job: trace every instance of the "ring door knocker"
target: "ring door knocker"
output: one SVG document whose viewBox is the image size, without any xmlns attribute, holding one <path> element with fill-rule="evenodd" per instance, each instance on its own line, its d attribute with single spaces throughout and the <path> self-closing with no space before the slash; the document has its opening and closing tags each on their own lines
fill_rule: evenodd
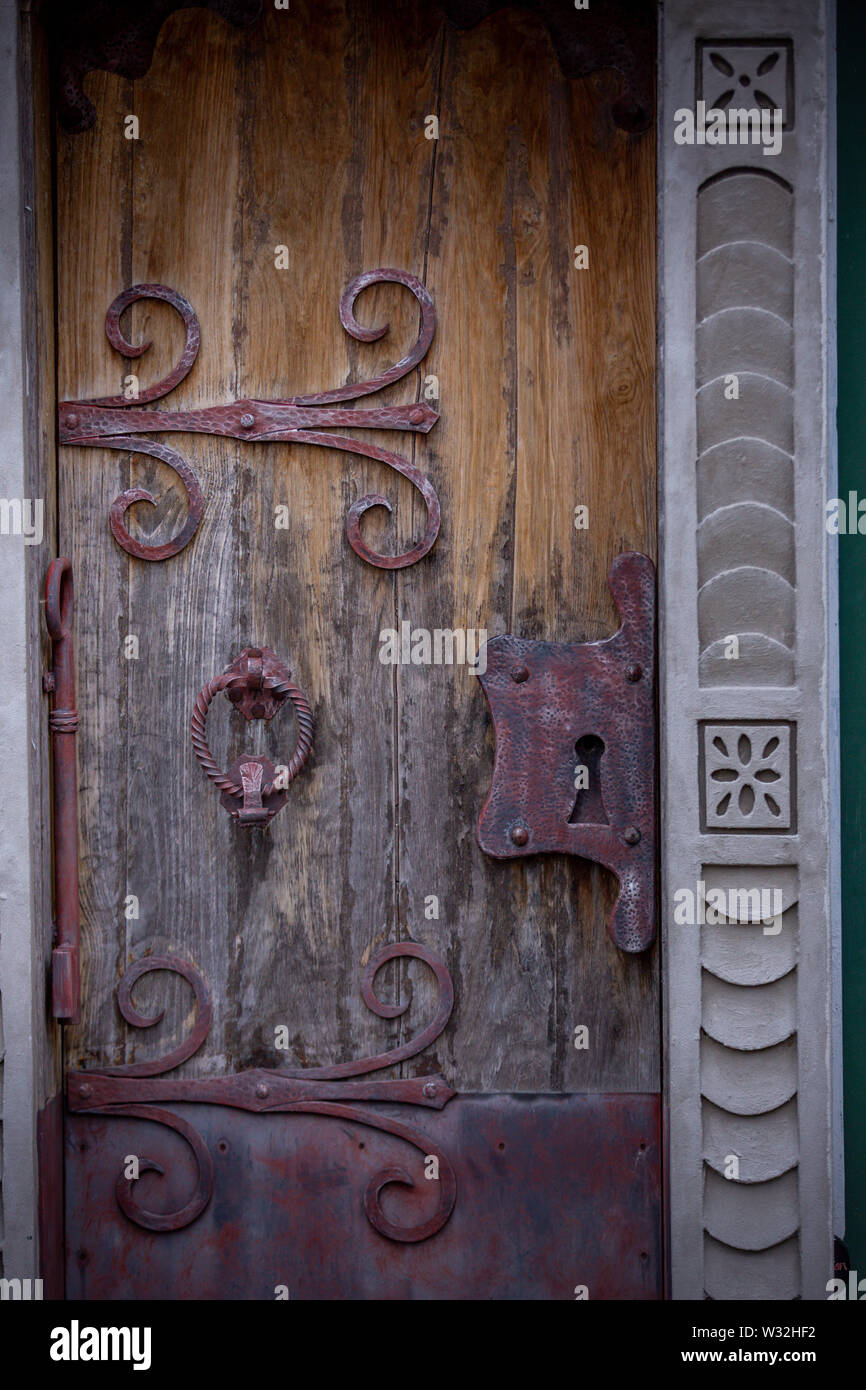
<svg viewBox="0 0 866 1390">
<path fill-rule="evenodd" d="M 221 803 L 240 824 L 246 827 L 265 826 L 286 803 L 288 786 L 304 766 L 312 747 L 314 718 L 308 701 L 292 680 L 290 670 L 269 647 L 245 649 L 220 675 L 206 684 L 197 696 L 191 723 L 191 738 L 196 757 L 205 774 L 222 792 Z M 265 756 L 242 755 L 224 772 L 217 766 L 208 746 L 205 729 L 208 710 L 215 696 L 221 691 L 248 721 L 259 719 L 270 721 L 287 699 L 294 705 L 298 728 L 296 747 L 288 764 L 279 769 Z"/>
</svg>

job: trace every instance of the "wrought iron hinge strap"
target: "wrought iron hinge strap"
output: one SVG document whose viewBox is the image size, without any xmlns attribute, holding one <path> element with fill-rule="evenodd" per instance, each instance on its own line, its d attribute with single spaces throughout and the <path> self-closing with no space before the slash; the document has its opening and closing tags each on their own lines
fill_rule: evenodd
<svg viewBox="0 0 866 1390">
<path fill-rule="evenodd" d="M 435 311 L 429 292 L 413 274 L 392 268 L 380 268 L 354 277 L 340 299 L 340 319 L 346 331 L 358 341 L 371 342 L 383 337 L 390 327 L 365 328 L 355 319 L 354 306 L 360 292 L 375 283 L 394 282 L 408 287 L 418 302 L 421 314 L 420 330 L 413 348 L 395 365 L 370 380 L 319 393 L 271 401 L 251 399 L 190 411 L 146 410 L 141 407 L 170 393 L 189 373 L 199 352 L 200 330 L 196 313 L 187 298 L 167 286 L 149 282 L 128 288 L 114 299 L 106 315 L 106 334 L 113 347 L 128 359 L 139 358 L 151 343 L 133 345 L 119 327 L 122 314 L 133 302 L 152 299 L 167 302 L 180 314 L 186 328 L 185 348 L 178 363 L 163 379 L 129 399 L 122 394 L 59 404 L 59 440 L 62 445 L 102 447 L 146 454 L 159 459 L 176 473 L 188 497 L 188 514 L 179 535 L 163 545 L 150 545 L 135 539 L 126 528 L 125 513 L 138 500 L 156 504 L 155 496 L 143 488 L 126 489 L 112 504 L 108 523 L 117 542 L 129 555 L 157 562 L 180 552 L 194 536 L 204 510 L 204 497 L 194 472 L 173 448 L 145 436 L 163 432 L 201 433 L 256 442 L 295 442 L 348 452 L 380 461 L 407 478 L 422 496 L 427 518 L 424 536 L 406 552 L 391 557 L 374 551 L 360 536 L 360 518 L 374 506 L 391 511 L 391 503 L 381 494 L 370 494 L 353 502 L 346 519 L 346 534 L 353 551 L 373 566 L 388 569 L 406 568 L 424 556 L 436 542 L 441 518 L 437 494 L 430 479 L 408 460 L 388 450 L 330 430 L 342 428 L 428 432 L 438 420 L 438 413 L 422 402 L 365 409 L 344 408 L 341 403 L 361 399 L 402 379 L 424 358 L 435 333 Z"/>
<path fill-rule="evenodd" d="M 410 1004 L 382 1004 L 372 986 L 378 971 L 390 960 L 412 956 L 425 962 L 435 974 L 439 991 L 435 1017 L 419 1034 L 385 1053 L 332 1066 L 290 1070 L 253 1069 L 225 1077 L 168 1079 L 163 1075 L 194 1055 L 206 1038 L 214 1015 L 210 992 L 204 978 L 193 966 L 175 957 L 145 957 L 128 968 L 118 987 L 118 1005 L 124 1018 L 135 1027 L 152 1027 L 164 1016 L 143 1017 L 132 1002 L 132 986 L 145 974 L 163 969 L 183 976 L 192 986 L 196 1002 L 196 1019 L 190 1036 L 164 1058 L 67 1074 L 67 1104 L 72 1113 L 151 1120 L 175 1131 L 188 1145 L 197 1161 L 194 1193 L 178 1212 L 159 1213 L 143 1208 L 134 1195 L 134 1180 L 119 1175 L 116 1186 L 117 1203 L 132 1222 L 152 1231 L 178 1230 L 194 1221 L 206 1208 L 213 1192 L 214 1166 L 207 1146 L 194 1126 L 153 1102 L 217 1104 L 256 1113 L 306 1113 L 352 1121 L 400 1138 L 437 1164 L 437 1207 L 431 1218 L 405 1227 L 385 1216 L 380 1195 L 388 1184 L 416 1185 L 407 1169 L 392 1166 L 370 1178 L 364 1200 L 367 1218 L 379 1233 L 395 1241 L 413 1243 L 435 1234 L 448 1221 L 456 1199 L 456 1179 L 448 1155 L 430 1138 L 413 1127 L 364 1107 L 377 1101 L 441 1109 L 457 1094 L 439 1074 L 405 1079 L 347 1080 L 397 1065 L 427 1047 L 445 1028 L 454 1004 L 453 982 L 444 963 L 420 943 L 406 941 L 385 946 L 370 959 L 362 974 L 361 993 L 366 1005 L 381 1018 L 399 1018 Z M 164 1170 L 149 1158 L 139 1158 L 139 1173 Z"/>
</svg>

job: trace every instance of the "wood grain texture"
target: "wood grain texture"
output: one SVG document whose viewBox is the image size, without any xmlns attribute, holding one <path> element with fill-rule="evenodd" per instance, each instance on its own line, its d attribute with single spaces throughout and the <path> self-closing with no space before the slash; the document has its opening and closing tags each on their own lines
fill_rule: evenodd
<svg viewBox="0 0 866 1390">
<path fill-rule="evenodd" d="M 363 324 L 391 323 L 380 343 L 358 344 L 345 335 L 336 313 L 341 289 L 359 271 L 392 264 L 422 277 L 437 304 L 437 338 L 420 370 L 375 398 L 376 405 L 420 398 L 427 373 L 440 377 L 442 417 L 429 436 L 375 435 L 375 442 L 405 453 L 433 478 L 443 507 L 442 532 L 433 553 L 405 572 L 377 572 L 350 551 L 343 532 L 347 506 L 366 492 L 385 492 L 396 508 L 364 518 L 369 543 L 394 552 L 423 532 L 413 489 L 376 463 L 318 448 L 177 436 L 173 443 L 197 471 L 208 502 L 196 539 L 176 558 L 154 565 L 126 558 L 107 532 L 107 508 L 130 476 L 124 454 L 95 450 L 64 451 L 60 538 L 72 547 L 85 619 L 79 634 L 86 1013 L 75 1038 L 75 1064 L 115 1059 L 127 1035 L 114 1015 L 114 984 L 123 965 L 146 952 L 176 951 L 202 968 L 218 1004 L 209 1043 L 185 1071 L 214 1074 L 246 1065 L 315 1064 L 379 1051 L 401 1037 L 401 1025 L 372 1018 L 358 997 L 359 967 L 381 941 L 409 935 L 444 953 L 456 981 L 456 1014 L 424 1067 L 443 1066 L 460 1090 L 644 1090 L 658 1087 L 657 961 L 620 955 L 605 934 L 615 886 L 605 871 L 558 858 L 504 866 L 484 858 L 474 836 L 492 770 L 492 740 L 482 692 L 468 668 L 382 665 L 379 636 L 384 627 L 479 628 L 563 641 L 603 636 L 616 621 L 603 578 L 620 549 L 655 550 L 653 139 L 616 132 L 594 90 L 607 79 L 565 83 L 543 28 L 530 14 L 508 10 L 461 34 L 431 5 L 301 1 L 241 34 L 202 12 L 179 11 L 164 26 L 149 75 L 133 86 L 99 74 L 91 79 L 101 119 L 89 135 L 58 138 L 60 394 L 81 397 L 116 389 L 126 369 L 101 336 L 105 307 L 128 282 L 159 280 L 185 293 L 199 313 L 203 340 L 197 364 L 166 407 L 216 404 L 238 396 L 283 397 L 365 378 L 398 359 L 417 333 L 417 305 L 396 285 L 366 290 L 356 309 Z M 318 717 L 313 755 L 267 833 L 245 833 L 229 819 L 195 762 L 186 732 L 195 692 L 246 645 L 268 643 L 288 662 Z M 207 726 L 218 761 L 249 749 L 286 762 L 295 738 L 291 714 L 251 727 L 218 699 Z M 165 1052 L 183 1029 L 189 994 L 153 976 L 136 989 L 143 1009 L 170 1001 L 164 1024 L 126 1043 L 128 1058 Z M 169 307 L 136 305 L 130 333 L 154 338 L 138 369 L 144 385 L 175 361 L 182 335 Z M 163 541 L 177 530 L 181 512 L 162 465 L 136 457 L 131 476 L 164 498 L 155 512 L 140 504 L 132 529 Z M 402 1036 L 423 1021 L 432 1000 L 422 964 L 401 967 L 416 991 Z M 119 645 L 127 631 L 139 636 L 140 660 L 125 662 Z M 274 1052 L 274 1025 L 289 1025 L 292 1053 Z M 394 997 L 407 981 L 391 966 L 379 992 Z M 139 115 L 141 140 L 123 140 L 122 114 Z M 590 245 L 590 271 L 572 268 L 575 243 Z M 140 919 L 123 920 L 124 892 L 139 895 Z M 590 532 L 574 531 L 573 507 L 590 506 Z M 577 1023 L 590 1026 L 589 1052 L 570 1045 Z M 439 142 L 424 139 L 425 115 L 439 114 Z M 289 530 L 274 529 L 276 505 L 289 506 Z M 288 270 L 274 269 L 275 246 L 289 247 Z M 426 896 L 439 897 L 439 920 L 424 918 Z"/>
<path fill-rule="evenodd" d="M 405 601 L 415 626 L 468 626 L 548 640 L 593 640 L 613 630 L 617 617 L 605 584 L 610 560 L 623 549 L 655 549 L 654 352 L 654 163 L 649 141 L 626 137 L 609 125 L 590 83 L 565 83 L 546 35 L 530 16 L 507 11 L 465 35 L 448 33 L 427 280 L 443 328 L 429 358 L 441 378 L 443 419 L 431 441 L 446 521 L 424 582 Z M 438 1048 L 465 1088 L 609 1090 L 652 1089 L 658 1085 L 656 960 L 623 956 L 606 936 L 616 883 L 605 870 L 559 856 L 501 865 L 480 856 L 473 832 L 492 774 L 492 739 L 483 694 L 467 669 L 405 669 L 401 715 L 403 920 L 414 935 L 423 934 L 423 895 L 438 892 L 445 906 L 438 933 L 459 963 L 456 1016 Z M 573 269 L 575 244 L 590 246 L 590 271 Z M 590 506 L 590 531 L 574 530 L 574 505 Z M 589 1049 L 573 1048 L 577 1024 L 589 1027 Z"/>
<path fill-rule="evenodd" d="M 127 891 L 127 675 L 120 645 L 127 626 L 129 558 L 115 546 L 107 526 L 108 507 L 131 480 L 127 457 L 119 452 L 61 447 L 58 456 L 58 551 L 72 558 L 76 601 L 75 633 L 79 722 L 78 734 L 82 1004 L 80 1025 L 65 1028 L 67 1066 L 124 1060 L 124 1032 L 114 1003 L 114 985 L 125 961 L 124 897 Z M 103 332 L 105 310 L 130 276 L 132 149 L 122 135 L 122 116 L 131 109 L 131 85 L 122 79 L 94 73 L 90 87 L 103 119 L 75 145 L 71 137 L 57 135 L 57 388 L 59 398 L 77 398 L 122 387 L 122 369 Z"/>
</svg>

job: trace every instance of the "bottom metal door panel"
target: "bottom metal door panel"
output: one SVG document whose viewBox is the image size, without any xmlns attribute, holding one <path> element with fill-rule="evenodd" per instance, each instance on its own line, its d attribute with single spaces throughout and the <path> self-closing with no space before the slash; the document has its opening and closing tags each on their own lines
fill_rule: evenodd
<svg viewBox="0 0 866 1390">
<path fill-rule="evenodd" d="M 662 1297 L 661 1196 L 659 1096 L 647 1094 L 587 1095 L 460 1094 L 439 1114 L 419 1112 L 418 1127 L 451 1159 L 458 1192 L 452 1215 L 439 1232 L 416 1244 L 383 1237 L 366 1219 L 363 1195 L 373 1175 L 399 1166 L 411 1176 L 415 1187 L 389 1185 L 380 1198 L 388 1219 L 406 1227 L 424 1220 L 436 1207 L 435 1178 L 425 1178 L 422 1154 L 397 1138 L 339 1118 L 299 1114 L 257 1115 L 210 1105 L 178 1105 L 172 1110 L 199 1131 L 214 1160 L 213 1192 L 205 1212 L 184 1229 L 160 1232 L 141 1229 L 119 1210 L 114 1189 L 127 1155 L 159 1163 L 165 1173 L 145 1172 L 134 1186 L 138 1201 L 155 1211 L 182 1208 L 195 1185 L 195 1165 L 186 1143 L 165 1127 L 140 1118 L 69 1115 L 65 1119 L 67 1298 L 80 1299 L 314 1299 L 572 1300 L 583 1287 L 592 1299 L 646 1300 Z M 378 1106 L 375 1112 L 406 1122 L 406 1108 Z"/>
</svg>

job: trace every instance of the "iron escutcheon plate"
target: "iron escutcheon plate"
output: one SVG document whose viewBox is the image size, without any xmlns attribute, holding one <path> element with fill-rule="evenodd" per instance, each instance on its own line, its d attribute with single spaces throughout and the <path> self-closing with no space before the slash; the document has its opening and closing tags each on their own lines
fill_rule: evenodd
<svg viewBox="0 0 866 1390">
<path fill-rule="evenodd" d="M 489 1094 L 457 1096 L 436 1116 L 424 1112 L 424 1125 L 434 1144 L 450 1153 L 460 1195 L 449 1222 L 431 1239 L 408 1245 L 383 1238 L 364 1217 L 364 1190 L 371 1173 L 398 1163 L 413 1180 L 413 1188 L 393 1185 L 382 1194 L 385 1208 L 401 1224 L 422 1220 L 436 1205 L 423 1156 L 388 1134 L 314 1115 L 252 1114 L 222 1107 L 178 1105 L 175 1111 L 200 1129 L 217 1169 L 213 1200 L 196 1222 L 179 1231 L 145 1231 L 122 1215 L 113 1195 L 118 1171 L 127 1155 L 147 1153 L 165 1172 L 142 1174 L 143 1202 L 170 1210 L 189 1190 L 193 1161 L 176 1133 L 144 1119 L 66 1114 L 67 1298 L 92 1299 L 406 1300 L 649 1300 L 662 1298 L 660 1124 L 658 1095 Z M 378 1106 L 378 1113 L 405 1120 L 407 1107 Z"/>
<path fill-rule="evenodd" d="M 478 676 L 490 707 L 495 729 L 495 758 L 492 785 L 478 823 L 478 844 L 490 857 L 506 859 L 546 852 L 570 853 L 605 865 L 619 877 L 620 893 L 608 928 L 615 944 L 627 952 L 644 951 L 654 939 L 656 914 L 655 840 L 655 570 L 647 556 L 632 551 L 616 557 L 607 580 L 622 619 L 620 630 L 601 642 L 576 644 L 541 642 L 505 633 L 486 644 L 486 672 Z M 592 761 L 591 748 L 597 750 L 586 805 L 582 809 L 576 788 L 576 769 Z"/>
</svg>

